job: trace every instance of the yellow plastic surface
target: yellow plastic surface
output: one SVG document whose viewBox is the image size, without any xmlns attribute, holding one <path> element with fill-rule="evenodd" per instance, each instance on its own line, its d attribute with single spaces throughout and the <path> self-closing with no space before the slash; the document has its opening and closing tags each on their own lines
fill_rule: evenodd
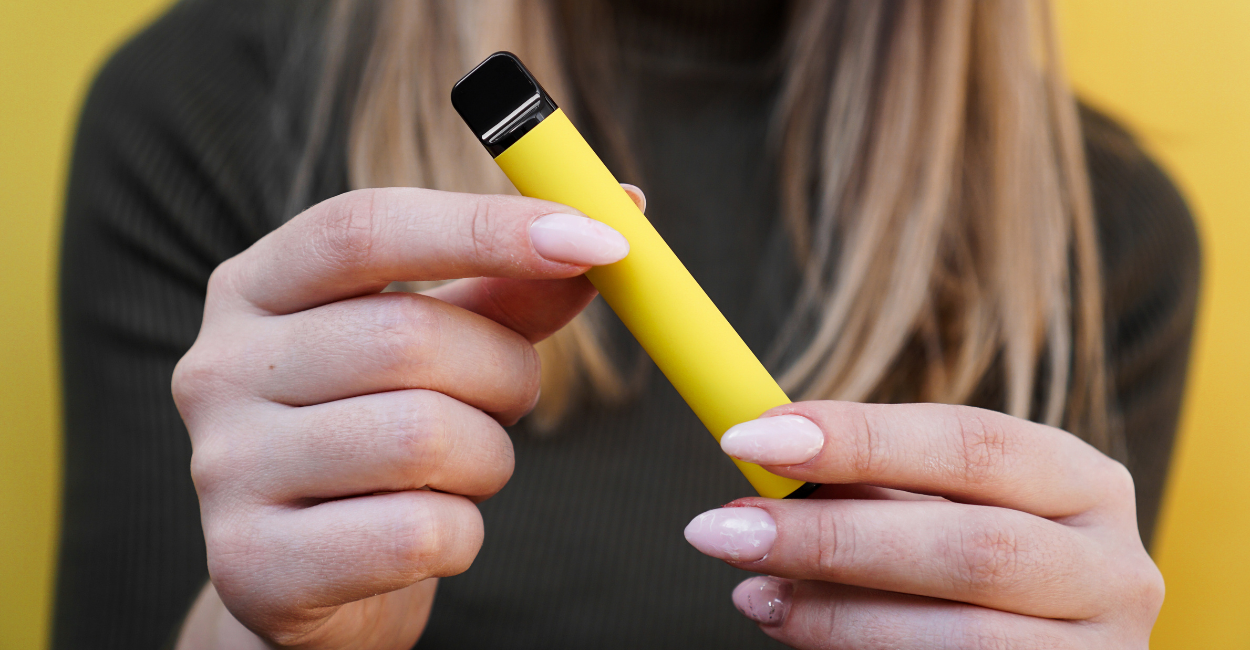
<svg viewBox="0 0 1250 650">
<path fill-rule="evenodd" d="M 618 263 L 593 269 L 586 275 L 716 439 L 732 426 L 755 418 L 771 408 L 791 402 L 785 394 L 560 109 L 495 158 L 499 165 L 523 195 L 569 205 L 621 232 L 630 242 L 630 254 Z M 761 496 L 783 498 L 802 486 L 803 482 L 777 476 L 756 465 L 734 461 Z"/>
</svg>

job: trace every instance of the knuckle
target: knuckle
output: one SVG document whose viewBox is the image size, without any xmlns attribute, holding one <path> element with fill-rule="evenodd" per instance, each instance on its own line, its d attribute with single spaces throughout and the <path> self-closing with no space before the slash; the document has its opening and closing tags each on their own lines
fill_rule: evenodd
<svg viewBox="0 0 1250 650">
<path fill-rule="evenodd" d="M 301 604 L 308 601 L 306 590 L 275 577 L 281 574 L 280 568 L 275 574 L 273 558 L 267 550 L 273 544 L 265 538 L 260 521 L 247 516 L 219 517 L 208 520 L 204 528 L 209 576 L 221 600 L 235 617 L 264 638 L 280 647 L 297 646 L 316 630 L 321 615 Z"/>
<path fill-rule="evenodd" d="M 1132 504 L 1135 508 L 1136 498 L 1135 483 L 1131 473 L 1125 465 L 1108 457 L 1104 457 L 1102 475 L 1101 479 L 1107 494 L 1112 502 L 1118 505 L 1127 505 Z"/>
<path fill-rule="evenodd" d="M 474 256 L 479 259 L 493 256 L 499 244 L 496 233 L 502 218 L 502 207 L 499 202 L 499 197 L 493 196 L 480 196 L 473 201 L 469 216 L 461 235 L 473 252 Z"/>
<path fill-rule="evenodd" d="M 970 408 L 951 407 L 955 421 L 958 447 L 960 451 L 958 464 L 954 468 L 962 481 L 969 485 L 982 485 L 991 481 L 998 476 L 1003 468 L 1008 451 L 1008 437 L 1000 419 L 978 409 Z"/>
<path fill-rule="evenodd" d="M 446 325 L 439 311 L 430 307 L 428 301 L 417 295 L 395 293 L 393 298 L 381 301 L 379 307 L 373 311 L 372 318 L 368 325 L 373 350 L 382 366 L 390 370 L 421 364 L 437 354 L 442 345 L 441 341 Z"/>
<path fill-rule="evenodd" d="M 234 291 L 238 274 L 236 270 L 238 257 L 234 257 L 226 260 L 217 266 L 210 275 L 207 285 L 206 296 L 206 302 L 211 303 Z"/>
<path fill-rule="evenodd" d="M 502 443 L 499 447 L 497 467 L 498 471 L 495 475 L 495 481 L 488 486 L 487 490 L 488 494 L 494 494 L 503 488 L 511 478 L 515 469 L 515 450 L 510 438 L 500 430 Z"/>
<path fill-rule="evenodd" d="M 965 611 L 962 624 L 951 641 L 948 647 L 959 648 L 965 648 L 969 650 L 1007 650 L 1021 647 L 1019 643 L 1010 630 L 993 616 L 988 616 L 976 610 L 970 608 Z"/>
<path fill-rule="evenodd" d="M 794 615 L 795 609 L 792 604 L 791 614 L 782 621 L 782 631 L 792 633 L 797 632 L 805 639 L 811 639 L 818 642 L 809 646 L 796 644 L 790 647 L 841 647 L 833 645 L 835 641 L 846 638 L 848 628 L 852 625 L 858 626 L 866 648 L 890 648 L 890 642 L 897 640 L 897 634 L 891 634 L 888 628 L 896 625 L 879 617 L 858 617 L 852 620 L 852 611 L 846 607 L 846 601 L 837 597 L 831 598 L 809 598 L 802 604 L 806 614 L 800 617 Z"/>
<path fill-rule="evenodd" d="M 214 581 L 229 585 L 232 579 L 237 577 L 240 561 L 246 559 L 254 545 L 249 534 L 242 534 L 241 527 L 235 523 L 231 523 L 234 518 L 212 516 L 207 518 L 204 528 L 205 545 L 209 569 Z"/>
<path fill-rule="evenodd" d="M 415 582 L 432 577 L 443 577 L 461 573 L 469 567 L 480 549 L 483 538 L 483 527 L 480 513 L 474 505 L 464 498 L 439 495 L 439 498 L 417 498 L 401 521 L 395 539 L 395 557 L 399 577 L 408 582 Z"/>
<path fill-rule="evenodd" d="M 820 575 L 835 580 L 845 567 L 854 566 L 856 541 L 855 528 L 851 519 L 836 505 L 830 504 L 830 507 L 820 508 L 816 529 L 817 539 L 815 564 Z"/>
<path fill-rule="evenodd" d="M 1152 618 L 1156 617 L 1161 610 L 1166 597 L 1166 583 L 1159 569 L 1152 563 L 1147 577 L 1143 582 L 1143 588 L 1141 594 L 1143 603 Z"/>
<path fill-rule="evenodd" d="M 224 446 L 220 441 L 209 437 L 196 444 L 193 449 L 190 466 L 190 472 L 193 483 L 198 493 L 202 499 L 214 493 L 224 481 L 229 464 Z"/>
<path fill-rule="evenodd" d="M 998 611 L 978 607 L 964 606 L 959 609 L 955 624 L 949 627 L 940 647 L 973 650 L 1017 650 L 1027 648 L 1031 650 L 1057 650 L 1088 646 L 1074 644 L 1074 640 L 1062 632 L 1038 626 L 1022 628 L 1010 618 L 1006 618 Z"/>
<path fill-rule="evenodd" d="M 540 353 L 536 347 L 514 332 L 499 329 L 491 345 L 498 362 L 490 369 L 488 382 L 492 396 L 489 406 L 484 409 L 505 426 L 513 424 L 537 405 L 542 385 L 542 363 Z"/>
<path fill-rule="evenodd" d="M 405 471 L 422 480 L 428 480 L 428 474 L 443 463 L 449 456 L 453 447 L 447 421 L 449 415 L 447 407 L 434 394 L 418 391 L 414 399 L 407 401 L 396 420 L 390 425 L 396 432 L 397 442 L 400 452 L 397 456 Z"/>
<path fill-rule="evenodd" d="M 958 543 L 960 578 L 970 593 L 990 593 L 999 592 L 1019 581 L 1022 573 L 1027 569 L 1026 553 L 1021 540 L 1012 530 L 995 525 L 991 522 L 975 521 L 960 528 L 960 539 Z"/>
<path fill-rule="evenodd" d="M 172 375 L 171 384 L 171 393 L 176 405 L 182 410 L 185 418 L 187 409 L 195 403 L 205 379 L 204 368 L 197 363 L 194 348 L 177 362 Z"/>
<path fill-rule="evenodd" d="M 541 387 L 541 358 L 536 347 L 528 343 L 523 343 L 521 347 L 521 359 L 518 385 L 520 389 L 521 401 L 526 405 L 523 411 L 528 412 L 533 409 L 539 399 Z"/>
<path fill-rule="evenodd" d="M 204 533 L 207 564 L 210 576 L 224 599 L 231 596 L 234 601 L 245 600 L 264 585 L 258 585 L 254 579 L 266 564 L 265 551 L 266 545 L 251 518 L 246 513 L 218 513 L 205 519 Z"/>
<path fill-rule="evenodd" d="M 1127 581 L 1129 585 L 1128 594 L 1131 603 L 1141 612 L 1152 620 L 1156 617 L 1162 608 L 1166 592 L 1165 581 L 1158 567 L 1143 553 L 1140 559 L 1132 564 Z"/>
<path fill-rule="evenodd" d="M 207 402 L 208 398 L 218 393 L 217 388 L 225 381 L 229 366 L 227 355 L 215 353 L 212 348 L 201 343 L 197 343 L 179 360 L 174 369 L 170 385 L 173 400 L 185 418 Z"/>
<path fill-rule="evenodd" d="M 413 581 L 422 580 L 431 576 L 445 552 L 447 539 L 440 521 L 428 508 L 421 504 L 417 504 L 408 510 L 406 515 L 400 524 L 396 542 L 395 554 L 405 579 Z"/>
<path fill-rule="evenodd" d="M 847 419 L 850 426 L 850 434 L 851 448 L 849 452 L 849 460 L 853 475 L 866 479 L 878 474 L 884 461 L 881 437 L 877 433 L 878 425 L 870 414 L 870 409 L 875 411 L 875 407 L 855 406 Z"/>
<path fill-rule="evenodd" d="M 353 191 L 336 198 L 323 213 L 315 229 L 316 243 L 320 253 L 328 262 L 344 267 L 366 266 L 372 257 L 377 221 L 374 216 L 382 209 L 382 194 L 376 190 L 368 189 Z"/>
</svg>

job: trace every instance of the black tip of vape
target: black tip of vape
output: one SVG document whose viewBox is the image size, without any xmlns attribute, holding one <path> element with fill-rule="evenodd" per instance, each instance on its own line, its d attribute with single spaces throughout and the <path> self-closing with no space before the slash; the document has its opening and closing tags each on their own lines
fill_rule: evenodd
<svg viewBox="0 0 1250 650">
<path fill-rule="evenodd" d="M 453 106 L 483 145 L 496 156 L 556 110 L 557 106 L 516 56 L 508 52 L 497 52 L 486 59 L 458 81 L 450 92 Z"/>
<path fill-rule="evenodd" d="M 798 488 L 793 492 L 786 496 L 785 499 L 805 499 L 816 491 L 822 484 L 808 482 Z"/>
<path fill-rule="evenodd" d="M 457 82 L 451 92 L 452 104 L 470 128 L 479 138 L 503 120 L 519 106 L 541 92 L 541 88 L 517 58 L 508 52 L 499 52 L 490 56 Z"/>
</svg>

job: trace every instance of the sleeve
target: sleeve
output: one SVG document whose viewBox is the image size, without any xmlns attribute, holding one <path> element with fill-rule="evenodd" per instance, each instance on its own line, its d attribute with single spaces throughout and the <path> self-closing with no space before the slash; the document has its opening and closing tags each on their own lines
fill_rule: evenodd
<svg viewBox="0 0 1250 650">
<path fill-rule="evenodd" d="M 1102 253 L 1107 347 L 1113 421 L 1121 425 L 1127 444 L 1127 464 L 1136 482 L 1139 529 L 1149 549 L 1165 485 L 1183 396 L 1199 288 L 1200 266 L 1199 238 L 1189 210 L 1174 184 L 1140 149 L 1126 132 L 1106 117 L 1084 108 L 1082 115 Z"/>
<path fill-rule="evenodd" d="M 64 420 L 63 501 L 53 627 L 53 648 L 158 648 L 170 638 L 208 574 L 197 500 L 189 474 L 190 443 L 169 391 L 173 367 L 198 335 L 208 277 L 219 263 L 243 250 L 279 223 L 289 169 L 288 143 L 273 109 L 271 55 L 264 32 L 271 3 L 246 1 L 182 2 L 115 54 L 97 77 L 83 109 L 71 164 L 59 270 L 59 298 Z"/>
</svg>

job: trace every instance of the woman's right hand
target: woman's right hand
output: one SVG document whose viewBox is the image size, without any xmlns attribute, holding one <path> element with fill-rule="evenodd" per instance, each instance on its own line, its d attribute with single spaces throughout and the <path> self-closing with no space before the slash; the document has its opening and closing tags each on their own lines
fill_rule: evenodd
<svg viewBox="0 0 1250 650">
<path fill-rule="evenodd" d="M 540 364 L 532 344 L 562 327 L 596 295 L 582 272 L 624 258 L 629 246 L 618 233 L 563 206 L 519 197 L 466 195 L 416 189 L 389 189 L 352 192 L 317 205 L 217 268 L 210 281 L 199 339 L 174 370 L 173 393 L 193 443 L 192 474 L 199 497 L 211 579 L 181 633 L 179 648 L 242 647 L 247 644 L 308 648 L 410 648 L 425 626 L 437 578 L 468 569 L 482 543 L 483 524 L 475 503 L 499 491 L 513 472 L 513 449 L 503 426 L 514 422 L 536 404 Z M 391 281 L 466 278 L 423 294 L 381 293 Z"/>
</svg>

